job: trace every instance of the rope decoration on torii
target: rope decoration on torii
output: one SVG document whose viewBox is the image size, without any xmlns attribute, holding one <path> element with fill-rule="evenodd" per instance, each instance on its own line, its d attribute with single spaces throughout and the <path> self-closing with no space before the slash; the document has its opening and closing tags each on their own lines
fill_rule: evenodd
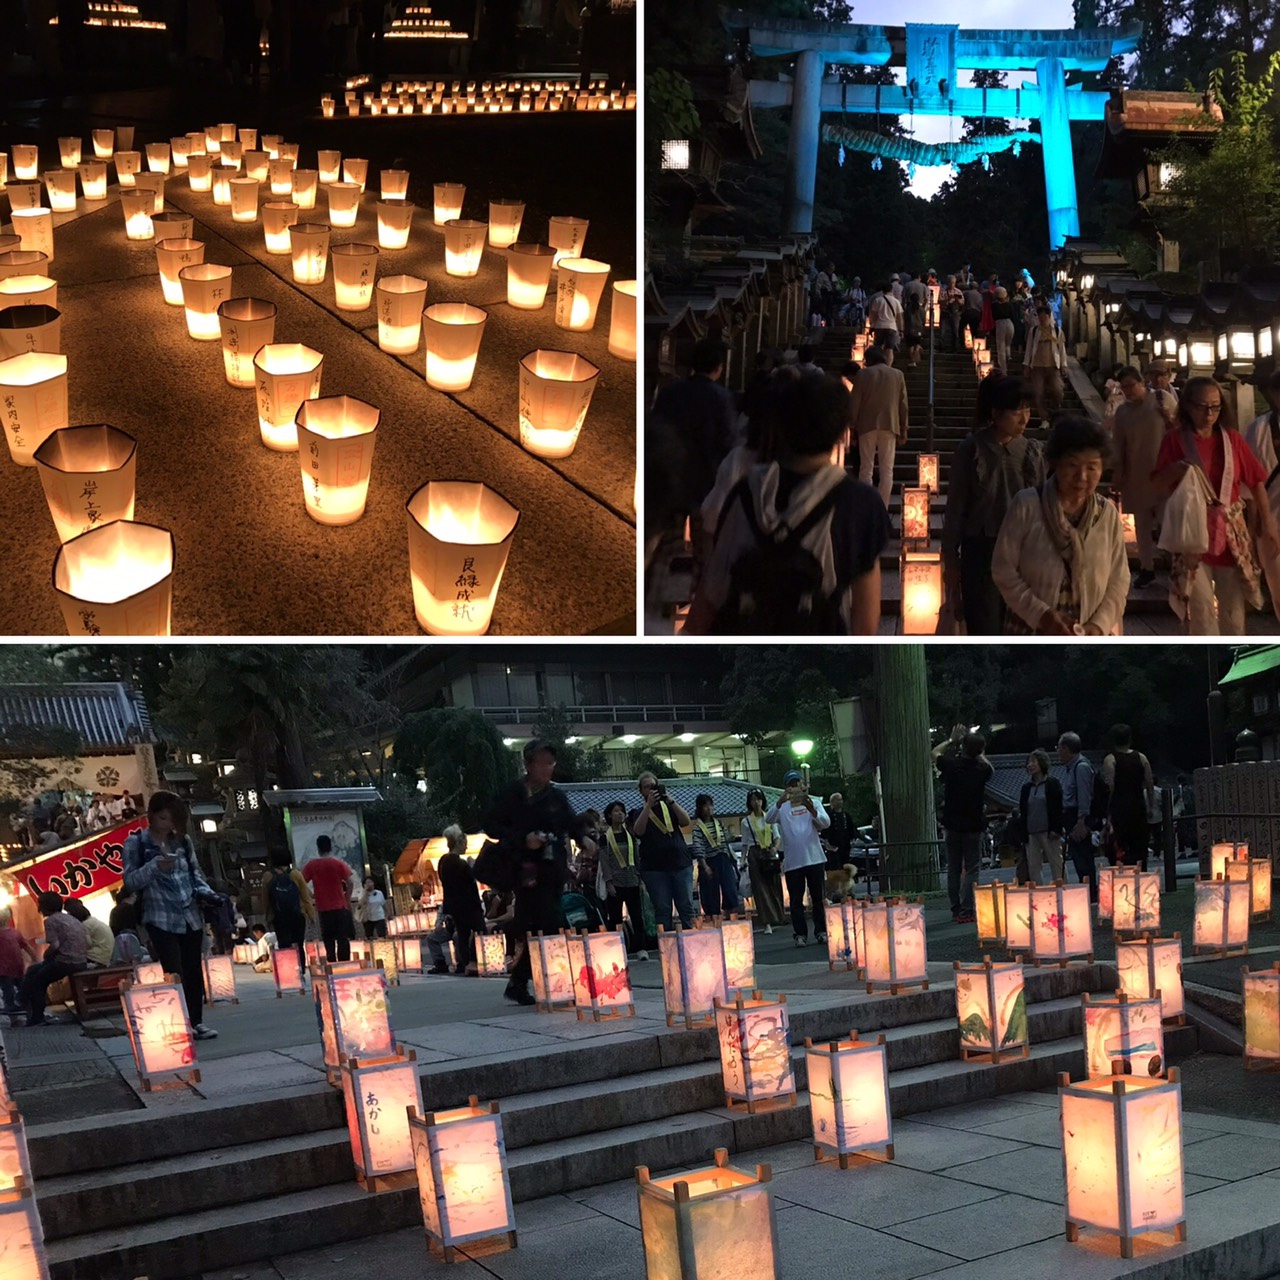
<svg viewBox="0 0 1280 1280">
<path fill-rule="evenodd" d="M 823 124 L 821 134 L 822 140 L 839 144 L 844 148 L 924 166 L 959 165 L 980 160 L 983 155 L 1020 146 L 1026 142 L 1040 142 L 1040 134 L 1033 131 L 1018 131 L 1003 135 L 986 136 L 957 142 L 929 143 L 912 138 L 898 138 L 832 124 Z"/>
</svg>

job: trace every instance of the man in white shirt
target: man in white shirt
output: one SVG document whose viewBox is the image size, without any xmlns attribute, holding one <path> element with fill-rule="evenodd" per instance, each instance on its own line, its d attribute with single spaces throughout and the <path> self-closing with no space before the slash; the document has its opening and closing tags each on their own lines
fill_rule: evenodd
<svg viewBox="0 0 1280 1280">
<path fill-rule="evenodd" d="M 784 775 L 784 793 L 766 816 L 766 821 L 780 826 L 782 836 L 783 862 L 796 946 L 807 946 L 808 934 L 804 909 L 804 893 L 808 891 L 817 943 L 827 942 L 823 894 L 825 875 L 825 856 L 819 833 L 829 827 L 830 820 L 821 802 L 811 797 L 803 785 L 800 773 L 793 770 Z"/>
</svg>

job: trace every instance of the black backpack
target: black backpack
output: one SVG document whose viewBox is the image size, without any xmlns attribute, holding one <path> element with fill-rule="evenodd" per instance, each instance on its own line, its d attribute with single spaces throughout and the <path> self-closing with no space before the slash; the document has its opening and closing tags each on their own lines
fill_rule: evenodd
<svg viewBox="0 0 1280 1280">
<path fill-rule="evenodd" d="M 298 888 L 288 871 L 274 875 L 269 890 L 274 915 L 287 915 L 300 913 L 302 909 L 301 898 Z"/>
</svg>

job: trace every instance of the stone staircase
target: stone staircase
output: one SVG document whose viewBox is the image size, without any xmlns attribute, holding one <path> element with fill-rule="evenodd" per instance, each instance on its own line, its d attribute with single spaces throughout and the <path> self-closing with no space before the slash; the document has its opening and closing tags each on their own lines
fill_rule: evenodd
<svg viewBox="0 0 1280 1280">
<path fill-rule="evenodd" d="M 134 1112 L 30 1128 L 28 1136 L 53 1280 L 179 1280 L 304 1249 L 335 1245 L 422 1222 L 415 1188 L 369 1195 L 355 1183 L 339 1091 L 318 1083 L 220 1105 Z M 524 1201 L 629 1177 L 637 1163 L 664 1170 L 704 1162 L 716 1147 L 745 1151 L 810 1136 L 807 1096 L 802 1091 L 794 1107 L 751 1115 L 725 1109 L 715 1033 L 666 1029 L 651 991 L 637 991 L 646 1018 L 548 1050 L 518 1051 L 495 1061 L 447 1062 L 421 1068 L 427 1108 L 457 1106 L 471 1094 L 501 1101 L 514 1200 Z M 1031 1056 L 994 1066 L 960 1062 L 953 989 L 945 980 L 926 991 L 865 997 L 849 975 L 847 987 L 793 995 L 790 1001 L 792 1045 L 846 1036 L 849 1030 L 886 1034 L 893 1113 L 899 1116 L 1052 1085 L 1058 1072 L 1083 1073 L 1080 993 L 1111 988 L 1115 974 L 1102 965 L 1026 971 Z M 1166 1054 L 1176 1060 L 1195 1049 L 1195 1029 L 1166 1029 Z M 805 1086 L 803 1049 L 794 1048 L 799 1089 Z"/>
</svg>

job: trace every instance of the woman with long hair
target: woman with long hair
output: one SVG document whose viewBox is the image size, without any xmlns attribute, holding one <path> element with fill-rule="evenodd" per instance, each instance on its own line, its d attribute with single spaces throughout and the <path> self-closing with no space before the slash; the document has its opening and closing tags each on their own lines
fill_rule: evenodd
<svg viewBox="0 0 1280 1280">
<path fill-rule="evenodd" d="M 747 813 L 741 829 L 752 891 L 755 919 L 764 925 L 764 933 L 771 934 L 775 925 L 782 925 L 786 919 L 782 901 L 781 838 L 778 828 L 765 819 L 766 799 L 762 790 L 752 788 L 747 797 Z"/>
</svg>

